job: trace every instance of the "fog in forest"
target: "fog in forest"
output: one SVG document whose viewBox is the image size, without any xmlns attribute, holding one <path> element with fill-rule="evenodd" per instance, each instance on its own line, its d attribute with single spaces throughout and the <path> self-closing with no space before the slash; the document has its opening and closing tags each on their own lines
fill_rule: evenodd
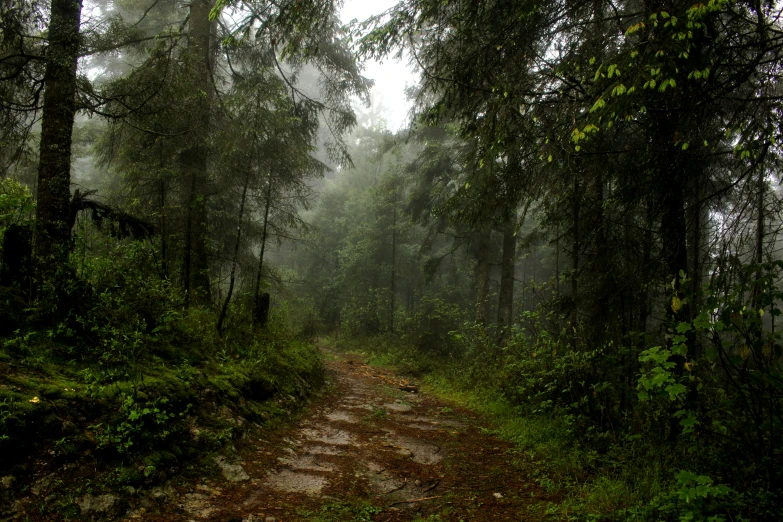
<svg viewBox="0 0 783 522">
<path fill-rule="evenodd" d="M 781 174 L 783 30 L 778 2 L 647 0 L 604 1 L 334 0 L 33 0 L 0 4 L 0 520 L 210 519 L 271 520 L 592 520 L 675 521 L 780 520 L 783 516 L 783 346 L 781 342 L 783 191 Z M 400 419 L 412 411 L 440 439 L 421 442 Z M 301 440 L 313 442 L 349 447 L 314 455 Z M 476 452 L 487 445 L 505 453 L 497 461 Z M 277 470 L 254 476 L 249 461 Z M 350 487 L 328 473 L 358 477 Z M 353 396 L 363 414 L 343 410 Z M 377 385 L 394 401 L 372 397 Z"/>
</svg>

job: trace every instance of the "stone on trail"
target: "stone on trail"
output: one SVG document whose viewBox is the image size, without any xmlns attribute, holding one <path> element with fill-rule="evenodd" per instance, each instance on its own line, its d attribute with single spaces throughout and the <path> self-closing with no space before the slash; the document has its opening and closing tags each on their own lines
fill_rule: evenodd
<svg viewBox="0 0 783 522">
<path fill-rule="evenodd" d="M 201 518 L 207 518 L 217 510 L 210 503 L 210 497 L 207 495 L 199 493 L 188 493 L 183 496 L 179 505 L 184 510 L 191 515 Z"/>
<path fill-rule="evenodd" d="M 412 460 L 420 464 L 428 465 L 440 462 L 443 458 L 440 447 L 428 442 L 422 440 L 406 437 L 397 437 L 391 442 L 396 446 L 406 451 L 411 453 Z"/>
<path fill-rule="evenodd" d="M 288 470 L 283 470 L 269 476 L 269 485 L 275 489 L 291 493 L 302 493 L 311 495 L 320 493 L 326 484 L 326 478 L 321 476 L 295 472 Z"/>
<path fill-rule="evenodd" d="M 301 433 L 311 441 L 340 446 L 350 445 L 352 443 L 353 439 L 352 435 L 346 431 L 326 426 L 321 426 L 319 425 L 312 429 L 305 429 Z"/>
<path fill-rule="evenodd" d="M 341 455 L 345 452 L 342 448 L 335 446 L 331 446 L 316 445 L 305 447 L 305 454 L 324 455 Z"/>
<path fill-rule="evenodd" d="M 76 499 L 76 503 L 79 507 L 82 514 L 85 515 L 100 516 L 100 518 L 105 518 L 117 512 L 119 505 L 119 499 L 113 495 L 101 495 L 95 496 L 87 494 Z"/>
<path fill-rule="evenodd" d="M 295 470 L 327 471 L 333 471 L 335 468 L 327 464 L 323 464 L 317 461 L 314 455 L 310 454 L 306 454 L 294 458 L 290 457 L 278 457 L 277 461 Z"/>
<path fill-rule="evenodd" d="M 232 482 L 240 482 L 249 480 L 250 477 L 241 465 L 228 463 L 224 456 L 219 456 L 214 459 L 226 479 Z"/>
<path fill-rule="evenodd" d="M 409 413 L 414 409 L 410 405 L 397 401 L 397 402 L 383 405 L 384 409 L 395 412 L 400 413 Z"/>
<path fill-rule="evenodd" d="M 338 422 L 357 423 L 358 419 L 352 414 L 347 411 L 339 410 L 328 414 L 327 413 L 326 417 L 329 421 Z"/>
</svg>

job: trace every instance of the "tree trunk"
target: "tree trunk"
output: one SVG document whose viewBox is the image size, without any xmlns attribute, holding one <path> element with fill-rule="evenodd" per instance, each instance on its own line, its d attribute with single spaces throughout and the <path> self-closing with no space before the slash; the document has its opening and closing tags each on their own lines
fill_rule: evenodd
<svg viewBox="0 0 783 522">
<path fill-rule="evenodd" d="M 560 225 L 558 221 L 556 231 L 555 250 L 556 254 L 555 261 L 555 291 L 557 296 L 559 297 L 560 291 L 560 229 Z"/>
<path fill-rule="evenodd" d="M 263 226 L 258 269 L 255 287 L 254 299 L 255 303 L 254 310 L 254 321 L 259 326 L 263 326 L 266 324 L 269 307 L 269 294 L 261 295 L 260 289 L 263 267 L 263 262 L 265 251 L 265 245 L 267 240 L 268 222 L 271 204 L 273 176 L 271 166 L 268 179 L 265 205 Z"/>
<path fill-rule="evenodd" d="M 513 296 L 516 242 L 515 227 L 516 229 L 515 211 L 508 209 L 504 218 L 503 229 L 503 248 L 502 257 L 501 280 L 498 305 L 498 323 L 502 340 L 507 340 L 510 334 L 510 328 L 513 323 Z"/>
<path fill-rule="evenodd" d="M 169 275 L 168 250 L 167 206 L 167 188 L 166 181 L 163 177 L 165 163 L 163 147 L 163 138 L 159 140 L 159 175 L 158 185 L 159 183 L 160 211 L 161 259 L 163 278 L 168 281 Z"/>
<path fill-rule="evenodd" d="M 389 306 L 390 310 L 390 333 L 394 334 L 395 295 L 396 293 L 396 244 L 397 240 L 396 233 L 396 227 L 397 215 L 396 211 L 397 197 L 396 188 L 395 190 L 392 208 L 392 248 L 390 294 L 390 301 Z"/>
<path fill-rule="evenodd" d="M 193 145 L 184 155 L 185 166 L 191 178 L 191 187 L 188 203 L 188 212 L 186 228 L 187 243 L 185 256 L 186 264 L 185 270 L 186 278 L 185 284 L 187 298 L 200 304 L 208 305 L 211 301 L 211 289 L 209 269 L 209 242 L 207 216 L 208 148 L 207 138 L 209 134 L 211 109 L 213 96 L 211 81 L 212 62 L 210 48 L 212 22 L 208 19 L 213 3 L 207 0 L 193 0 L 190 9 L 190 17 L 189 48 L 194 69 L 194 85 L 196 92 L 204 94 L 198 100 L 195 109 L 197 114 L 193 131 Z"/>
<path fill-rule="evenodd" d="M 763 244 L 765 233 L 765 211 L 764 207 L 766 190 L 765 171 L 763 164 L 759 168 L 757 187 L 757 215 L 754 262 L 759 265 L 764 262 L 763 255 Z M 757 309 L 760 307 L 760 298 L 761 294 L 759 286 L 759 281 L 761 274 L 760 269 L 755 273 L 755 284 L 753 285 L 752 298 L 753 307 Z"/>
<path fill-rule="evenodd" d="M 477 263 L 475 270 L 476 300 L 475 304 L 476 312 L 475 321 L 485 327 L 488 322 L 488 309 L 490 262 L 491 232 L 491 226 L 487 225 L 480 233 L 476 250 Z"/>
<path fill-rule="evenodd" d="M 250 168 L 246 175 L 241 198 L 237 225 L 235 245 L 233 256 L 233 261 L 229 281 L 229 287 L 221 311 L 217 324 L 218 335 L 222 335 L 223 325 L 234 289 L 236 271 L 238 264 L 238 257 L 241 239 L 242 225 L 247 191 L 250 179 Z"/>
<path fill-rule="evenodd" d="M 670 280 L 674 279 L 676 293 L 681 290 L 679 271 L 687 271 L 687 231 L 684 207 L 684 190 L 680 179 L 670 179 L 670 183 L 663 186 L 664 193 L 662 199 L 662 213 L 660 226 L 665 276 Z M 668 304 L 667 311 L 673 321 L 677 322 L 677 317 L 687 317 L 687 310 L 676 311 Z M 681 306 L 686 309 L 686 304 Z"/>
<path fill-rule="evenodd" d="M 69 227 L 71 142 L 75 113 L 76 75 L 80 35 L 79 30 L 82 5 L 81 0 L 52 0 L 44 86 L 43 112 L 41 125 L 40 156 L 37 185 L 37 201 L 34 245 L 35 277 L 38 283 L 51 276 L 58 267 L 67 261 L 67 255 L 70 244 L 71 232 Z"/>
<path fill-rule="evenodd" d="M 579 261 L 581 245 L 580 240 L 580 207 L 581 197 L 579 185 L 579 173 L 575 169 L 573 175 L 573 200 L 572 204 L 573 220 L 573 240 L 572 263 L 571 286 L 571 324 L 574 335 L 573 343 L 576 348 L 576 336 L 578 316 L 578 287 Z"/>
</svg>

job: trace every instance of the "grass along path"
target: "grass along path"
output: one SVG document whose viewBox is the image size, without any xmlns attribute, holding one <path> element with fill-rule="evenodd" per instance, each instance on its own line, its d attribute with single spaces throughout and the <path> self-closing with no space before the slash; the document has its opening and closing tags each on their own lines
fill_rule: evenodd
<svg viewBox="0 0 783 522">
<path fill-rule="evenodd" d="M 340 522 L 355 521 L 383 522 L 423 520 L 506 521 L 539 520 L 542 504 L 551 500 L 530 478 L 512 464 L 511 444 L 488 434 L 481 416 L 418 391 L 416 385 L 368 365 L 356 355 L 325 352 L 332 391 L 317 401 L 297 422 L 262 439 L 248 441 L 232 460 L 220 458 L 215 463 L 222 472 L 216 478 L 164 492 L 165 502 L 153 509 L 139 509 L 130 518 L 159 521 L 195 520 L 259 522 L 307 520 Z"/>
</svg>

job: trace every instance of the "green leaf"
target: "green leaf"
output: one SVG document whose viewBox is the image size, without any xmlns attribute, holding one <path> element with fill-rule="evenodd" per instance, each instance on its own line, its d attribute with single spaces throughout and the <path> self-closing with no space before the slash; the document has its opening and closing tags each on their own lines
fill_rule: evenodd
<svg viewBox="0 0 783 522">
<path fill-rule="evenodd" d="M 682 334 L 686 333 L 692 329 L 691 324 L 687 322 L 681 322 L 674 328 L 677 332 Z"/>
<path fill-rule="evenodd" d="M 687 388 L 683 385 L 679 383 L 675 383 L 668 385 L 665 389 L 669 395 L 671 400 L 675 400 L 687 392 Z"/>
<path fill-rule="evenodd" d="M 605 105 L 605 101 L 603 97 L 600 97 L 594 104 L 591 108 L 590 111 L 591 113 L 596 111 L 604 107 Z"/>
</svg>

